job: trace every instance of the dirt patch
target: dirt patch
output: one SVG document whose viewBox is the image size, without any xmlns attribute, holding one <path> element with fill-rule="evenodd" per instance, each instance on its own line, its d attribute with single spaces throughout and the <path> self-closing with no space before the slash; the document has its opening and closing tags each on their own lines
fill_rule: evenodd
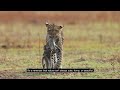
<svg viewBox="0 0 120 90">
<path fill-rule="evenodd" d="M 32 74 L 33 75 L 29 75 L 29 73 L 25 72 L 18 72 L 10 71 L 4 70 L 6 71 L 0 71 L 0 79 L 49 79 L 47 77 L 43 76 L 35 76 Z"/>
<path fill-rule="evenodd" d="M 0 79 L 15 79 L 19 77 L 13 72 L 1 71 L 0 72 Z"/>
</svg>

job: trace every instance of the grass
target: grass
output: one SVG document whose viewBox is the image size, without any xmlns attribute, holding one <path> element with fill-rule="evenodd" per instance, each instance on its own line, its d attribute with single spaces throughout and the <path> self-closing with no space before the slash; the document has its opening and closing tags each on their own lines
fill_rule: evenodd
<svg viewBox="0 0 120 90">
<path fill-rule="evenodd" d="M 80 24 L 68 25 L 70 24 L 65 25 L 64 30 L 65 41 L 64 44 L 64 58 L 62 62 L 63 69 L 64 68 L 94 68 L 96 72 L 86 73 L 27 73 L 26 70 L 28 68 L 42 68 L 41 61 L 42 56 L 43 52 L 43 46 L 45 43 L 46 30 L 45 25 L 38 25 L 30 23 L 22 23 L 17 22 L 17 23 L 6 24 L 2 23 L 0 25 L 0 42 L 1 46 L 0 51 L 0 78 L 17 78 L 24 79 L 22 78 L 32 79 L 30 78 L 39 79 L 54 79 L 52 78 L 59 79 L 94 79 L 107 78 L 105 79 L 112 78 L 116 79 L 120 78 L 120 45 L 120 40 L 119 42 L 120 34 L 120 24 L 115 22 L 102 22 L 104 23 L 98 22 L 91 23 L 93 22 L 91 22 L 87 24 Z M 39 51 L 39 35 L 40 37 L 40 54 Z M 4 45 L 10 48 L 2 48 L 3 44 Z M 28 47 L 26 46 L 30 45 L 33 47 Z M 22 47 L 17 48 L 18 45 Z"/>
</svg>

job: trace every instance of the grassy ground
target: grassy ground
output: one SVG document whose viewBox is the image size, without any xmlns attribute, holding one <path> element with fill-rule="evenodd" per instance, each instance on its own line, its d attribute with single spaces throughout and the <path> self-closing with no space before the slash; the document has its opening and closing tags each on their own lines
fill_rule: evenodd
<svg viewBox="0 0 120 90">
<path fill-rule="evenodd" d="M 64 57 L 62 63 L 63 68 L 94 68 L 96 72 L 86 73 L 30 73 L 26 72 L 27 67 L 28 68 L 42 68 L 41 61 L 42 56 L 43 52 L 43 46 L 45 43 L 46 30 L 45 25 L 41 25 L 30 23 L 29 24 L 25 23 L 15 23 L 7 24 L 1 23 L 0 26 L 0 74 L 0 78 L 12 78 L 25 79 L 23 78 L 32 79 L 30 78 L 39 79 L 47 79 L 51 78 L 62 79 L 89 79 L 94 78 L 92 79 L 109 78 L 120 78 L 120 40 L 119 42 L 120 36 L 120 24 L 115 22 L 95 22 L 93 23 L 91 22 L 87 24 L 78 24 L 68 25 L 70 24 L 65 25 L 64 30 L 65 41 L 64 44 Z"/>
</svg>

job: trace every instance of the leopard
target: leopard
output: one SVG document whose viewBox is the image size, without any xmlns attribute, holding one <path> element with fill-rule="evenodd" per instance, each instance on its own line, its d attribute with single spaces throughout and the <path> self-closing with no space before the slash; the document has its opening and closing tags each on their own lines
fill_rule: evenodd
<svg viewBox="0 0 120 90">
<path fill-rule="evenodd" d="M 64 26 L 63 25 L 59 25 L 52 23 L 50 23 L 46 22 L 45 24 L 47 29 L 46 42 L 46 44 L 44 46 L 44 51 L 42 59 L 42 64 L 44 68 L 45 63 L 44 62 L 46 59 L 46 62 L 49 62 L 50 56 L 50 48 L 53 48 L 53 53 L 55 49 L 54 48 L 51 43 L 52 41 L 50 40 L 53 40 L 53 38 L 56 44 L 59 49 L 58 56 L 57 55 L 58 60 L 57 64 L 53 67 L 56 69 L 62 68 L 61 61 L 62 63 L 63 55 L 63 47 L 64 39 L 63 28 Z M 46 65 L 47 67 L 48 69 L 48 65 Z"/>
</svg>

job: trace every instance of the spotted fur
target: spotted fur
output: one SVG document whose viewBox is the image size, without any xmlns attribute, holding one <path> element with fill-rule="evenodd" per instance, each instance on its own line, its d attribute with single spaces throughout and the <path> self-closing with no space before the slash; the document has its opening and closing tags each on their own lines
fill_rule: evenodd
<svg viewBox="0 0 120 90">
<path fill-rule="evenodd" d="M 63 32 L 62 28 L 64 27 L 53 24 L 50 24 L 46 23 L 47 31 L 46 41 L 46 45 L 44 46 L 44 50 L 43 59 L 47 58 L 48 61 L 50 57 L 50 47 L 49 43 L 52 37 L 54 39 L 56 44 L 59 48 L 60 50 L 58 52 L 58 57 L 57 55 L 58 61 L 55 66 L 54 68 L 60 68 L 61 67 L 61 63 L 63 56 L 63 45 L 64 39 Z"/>
</svg>

